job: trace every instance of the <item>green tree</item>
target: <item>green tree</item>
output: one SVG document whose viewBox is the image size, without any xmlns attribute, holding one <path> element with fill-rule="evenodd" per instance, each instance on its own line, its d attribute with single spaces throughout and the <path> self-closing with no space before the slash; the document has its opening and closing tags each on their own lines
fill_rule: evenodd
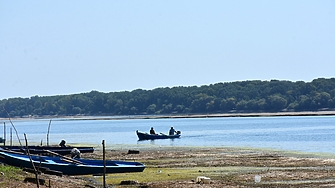
<svg viewBox="0 0 335 188">
<path fill-rule="evenodd" d="M 235 98 L 231 97 L 227 99 L 226 109 L 228 110 L 232 110 L 236 108 L 236 105 Z"/>
<path fill-rule="evenodd" d="M 154 114 L 156 111 L 156 104 L 152 104 L 148 106 L 147 109 L 147 113 L 150 114 Z"/>
<path fill-rule="evenodd" d="M 240 100 L 242 101 L 237 102 L 236 107 L 237 110 L 246 110 L 247 108 L 247 104 L 249 103 L 245 100 Z"/>
<path fill-rule="evenodd" d="M 280 110 L 285 109 L 287 104 L 287 100 L 279 95 L 270 95 L 268 99 L 270 107 L 272 108 L 270 109 L 276 110 Z"/>
</svg>

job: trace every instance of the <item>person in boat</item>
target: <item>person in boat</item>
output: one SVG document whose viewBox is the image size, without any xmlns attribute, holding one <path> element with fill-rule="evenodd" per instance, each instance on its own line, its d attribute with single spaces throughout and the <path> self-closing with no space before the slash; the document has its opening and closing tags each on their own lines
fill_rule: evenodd
<svg viewBox="0 0 335 188">
<path fill-rule="evenodd" d="M 150 134 L 156 134 L 154 129 L 155 128 L 151 127 L 150 132 Z"/>
<path fill-rule="evenodd" d="M 169 135 L 174 135 L 176 132 L 174 128 L 172 126 L 169 131 Z"/>
<path fill-rule="evenodd" d="M 66 144 L 65 146 L 66 142 L 65 140 L 61 140 L 60 144 L 58 145 L 61 147 L 66 147 Z"/>
</svg>

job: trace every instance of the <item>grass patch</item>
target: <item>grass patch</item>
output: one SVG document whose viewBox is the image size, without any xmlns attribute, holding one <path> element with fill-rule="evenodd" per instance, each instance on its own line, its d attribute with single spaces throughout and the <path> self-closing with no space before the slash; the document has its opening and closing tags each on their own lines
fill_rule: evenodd
<svg viewBox="0 0 335 188">
<path fill-rule="evenodd" d="M 182 168 L 184 169 L 172 168 L 146 168 L 143 172 L 139 173 L 131 173 L 113 174 L 109 174 L 106 178 L 106 183 L 108 184 L 112 184 L 116 185 L 121 183 L 121 181 L 128 180 L 136 180 L 141 183 L 152 182 L 157 182 L 175 180 L 189 180 L 197 178 L 195 177 L 199 175 L 200 175 L 199 170 L 195 169 L 188 169 Z M 102 177 L 98 177 L 97 179 L 98 181 L 102 181 Z"/>
<path fill-rule="evenodd" d="M 121 183 L 121 181 L 128 180 L 136 180 L 141 183 L 153 182 L 174 181 L 172 180 L 179 181 L 190 181 L 194 180 L 195 182 L 197 176 L 205 176 L 210 178 L 214 180 L 223 180 L 226 176 L 230 176 L 238 172 L 241 173 L 247 173 L 251 171 L 260 171 L 265 169 L 263 168 L 257 168 L 235 167 L 192 167 L 188 168 L 146 168 L 143 172 L 139 173 L 133 173 L 111 174 L 106 175 L 106 183 L 109 184 L 117 185 Z M 102 182 L 102 176 L 96 177 L 96 180 Z"/>
<path fill-rule="evenodd" d="M 202 175 L 204 175 L 198 170 L 200 169 L 191 168 L 187 169 L 183 168 L 146 168 L 143 172 L 139 173 L 132 173 L 112 174 L 108 174 L 108 176 L 106 176 L 106 183 L 108 184 L 112 184 L 116 185 L 121 183 L 121 181 L 128 180 L 136 180 L 141 183 L 152 182 L 170 181 L 173 180 L 194 180 L 197 176 Z M 97 177 L 97 181 L 102 181 L 102 177 Z"/>
<path fill-rule="evenodd" d="M 22 181 L 24 178 L 24 172 L 19 168 L 18 168 L 11 166 L 0 164 L 0 187 L 6 186 L 8 182 L 15 180 Z"/>
<path fill-rule="evenodd" d="M 17 174 L 22 172 L 22 170 L 18 168 L 11 166 L 0 164 L 0 172 L 2 172 L 1 175 L 7 178 L 14 178 L 18 175 Z"/>
</svg>

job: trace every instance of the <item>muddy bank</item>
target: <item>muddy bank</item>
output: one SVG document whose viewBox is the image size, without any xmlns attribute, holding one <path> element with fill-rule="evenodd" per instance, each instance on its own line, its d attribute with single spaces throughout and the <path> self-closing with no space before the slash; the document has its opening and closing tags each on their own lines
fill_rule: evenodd
<svg viewBox="0 0 335 188">
<path fill-rule="evenodd" d="M 167 147 L 163 148 L 147 148 L 139 149 L 139 154 L 130 154 L 125 150 L 107 150 L 106 154 L 108 159 L 129 160 L 137 161 L 145 163 L 147 167 L 145 171 L 141 173 L 127 174 L 114 174 L 108 175 L 107 180 L 108 184 L 117 187 L 125 187 L 118 184 L 122 181 L 127 180 L 135 180 L 139 182 L 135 187 L 217 187 L 309 187 L 322 186 L 331 187 L 335 186 L 335 160 L 332 156 L 303 153 L 298 153 L 279 151 L 269 151 L 254 149 L 232 148 L 212 147 L 214 148 L 196 147 Z M 199 176 L 204 176 L 210 178 L 209 184 L 200 185 L 195 179 Z M 87 154 L 87 157 L 94 158 L 102 158 L 102 154 L 101 150 L 97 150 L 94 154 Z M 255 177 L 259 177 L 260 181 L 255 183 Z"/>
</svg>

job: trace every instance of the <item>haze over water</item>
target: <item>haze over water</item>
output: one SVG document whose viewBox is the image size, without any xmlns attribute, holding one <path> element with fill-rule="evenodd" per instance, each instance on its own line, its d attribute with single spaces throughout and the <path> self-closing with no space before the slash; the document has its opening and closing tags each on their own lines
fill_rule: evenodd
<svg viewBox="0 0 335 188">
<path fill-rule="evenodd" d="M 269 149 L 289 150 L 293 151 L 331 153 L 335 155 L 335 117 L 331 116 L 293 116 L 291 117 L 241 117 L 207 118 L 156 119 L 133 119 L 111 120 L 86 120 L 64 119 L 53 119 L 51 123 L 49 136 L 50 144 L 57 144 L 64 138 L 68 144 L 88 144 L 99 147 L 103 139 L 108 146 L 123 147 L 169 146 L 214 146 L 245 147 Z M 41 143 L 46 144 L 48 128 L 50 119 L 45 119 L 41 120 L 22 120 L 12 121 L 18 132 L 21 142 L 24 138 L 23 134 L 26 133 L 29 143 Z M 154 127 L 156 133 L 163 133 L 167 134 L 171 126 L 182 132 L 181 138 L 170 140 L 138 141 L 135 131 L 149 132 L 150 127 Z M 7 145 L 9 145 L 11 124 L 6 120 L 6 131 Z M 12 134 L 13 142 L 17 144 L 17 138 L 12 127 Z"/>
</svg>

